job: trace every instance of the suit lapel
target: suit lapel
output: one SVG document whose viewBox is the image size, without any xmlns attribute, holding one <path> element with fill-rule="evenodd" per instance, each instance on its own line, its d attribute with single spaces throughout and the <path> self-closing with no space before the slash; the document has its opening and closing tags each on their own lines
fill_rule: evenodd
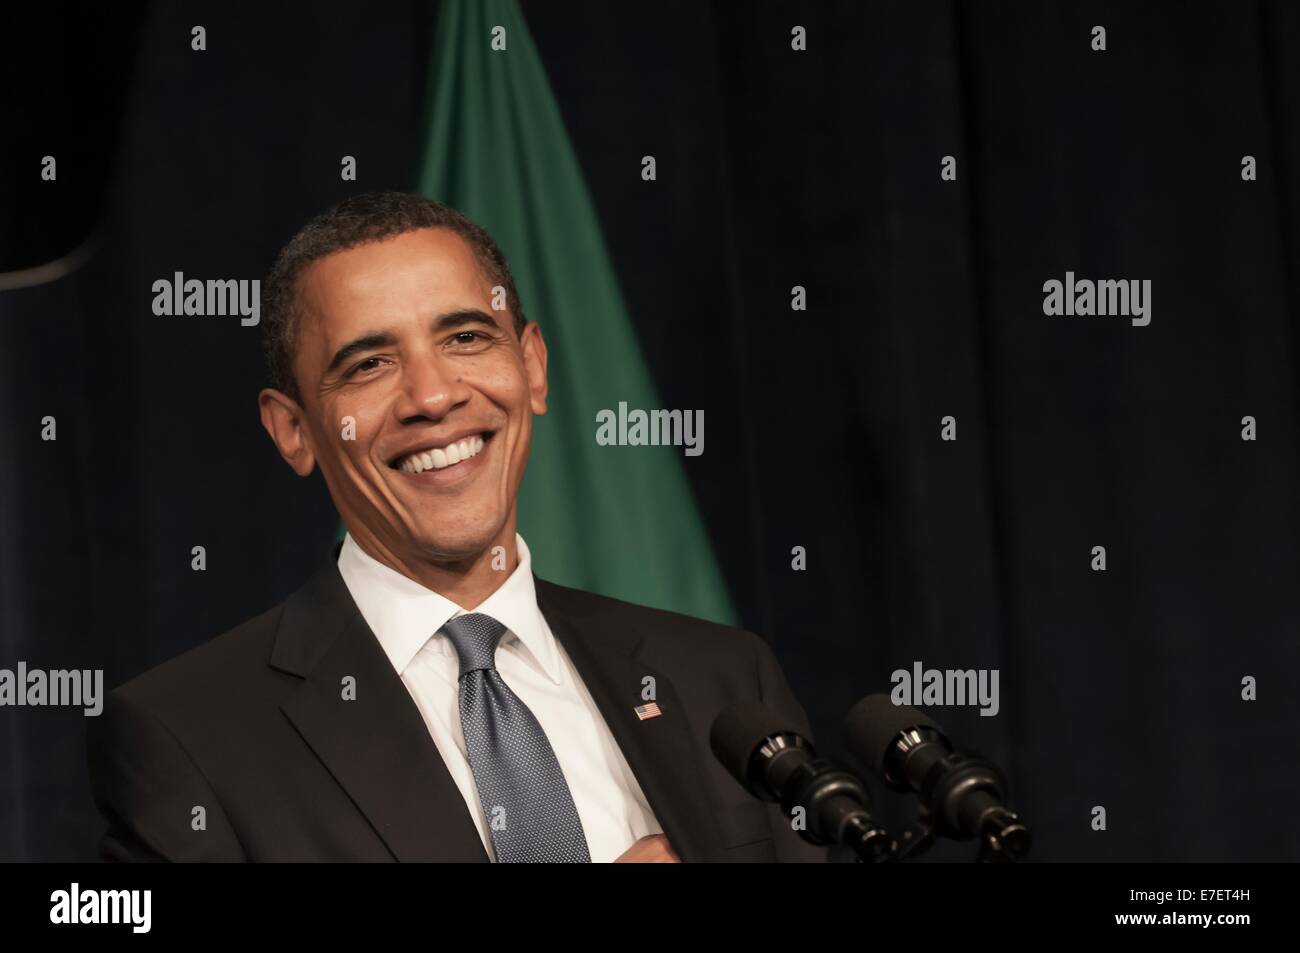
<svg viewBox="0 0 1300 953">
<path fill-rule="evenodd" d="M 669 678 L 640 659 L 643 638 L 608 619 L 592 619 L 566 610 L 561 588 L 534 577 L 539 608 L 576 667 L 610 729 L 674 849 L 684 861 L 714 860 L 719 849 L 712 808 L 692 779 L 700 767 L 700 753 L 690 735 L 681 704 Z M 654 677 L 661 716 L 643 720 L 636 715 L 645 676 Z"/>
<path fill-rule="evenodd" d="M 357 609 L 332 559 L 285 606 L 271 659 L 272 666 L 304 679 L 281 707 L 306 742 L 370 822 L 394 856 L 401 861 L 488 861 L 478 831 L 413 700 Z M 343 699 L 344 678 L 355 679 L 355 700 Z"/>
<path fill-rule="evenodd" d="M 488 861 L 478 831 L 413 700 L 357 609 L 335 565 L 335 554 L 285 605 L 269 664 L 303 681 L 280 706 L 302 737 L 361 811 L 398 861 Z M 691 779 L 700 767 L 701 753 L 692 738 L 671 679 L 642 659 L 642 637 L 608 618 L 591 618 L 572 610 L 560 588 L 535 577 L 538 606 L 575 665 L 675 850 L 686 862 L 716 859 L 719 849 L 711 805 Z M 654 677 L 662 715 L 642 721 L 635 712 L 646 675 Z M 355 700 L 343 699 L 344 678 L 355 678 Z"/>
</svg>

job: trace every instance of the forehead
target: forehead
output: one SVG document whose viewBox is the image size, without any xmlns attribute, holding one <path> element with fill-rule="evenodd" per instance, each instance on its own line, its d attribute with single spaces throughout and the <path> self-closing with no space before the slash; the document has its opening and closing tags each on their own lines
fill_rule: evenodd
<svg viewBox="0 0 1300 953">
<path fill-rule="evenodd" d="M 450 304 L 477 304 L 490 295 L 488 283 L 469 243 L 446 227 L 415 230 L 377 242 L 370 242 L 322 257 L 305 268 L 298 282 L 303 314 L 329 325 L 364 315 L 373 321 L 413 318 Z"/>
</svg>

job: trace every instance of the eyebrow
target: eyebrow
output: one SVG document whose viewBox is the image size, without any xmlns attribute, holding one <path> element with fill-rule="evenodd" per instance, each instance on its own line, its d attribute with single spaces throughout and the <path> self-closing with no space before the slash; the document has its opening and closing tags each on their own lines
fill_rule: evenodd
<svg viewBox="0 0 1300 953">
<path fill-rule="evenodd" d="M 371 332 L 347 342 L 335 352 L 325 372 L 327 376 L 332 374 L 350 359 L 362 353 L 382 348 L 394 346 L 397 342 L 397 337 L 391 330 Z M 470 324 L 481 324 L 496 329 L 500 327 L 488 313 L 478 309 L 461 309 L 440 315 L 433 320 L 432 329 L 435 333 Z"/>
</svg>

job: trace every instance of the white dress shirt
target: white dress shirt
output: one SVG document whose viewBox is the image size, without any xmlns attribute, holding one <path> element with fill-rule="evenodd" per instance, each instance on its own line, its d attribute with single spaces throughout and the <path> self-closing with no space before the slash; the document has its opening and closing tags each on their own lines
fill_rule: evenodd
<svg viewBox="0 0 1300 953">
<path fill-rule="evenodd" d="M 481 806 L 460 724 L 459 705 L 459 656 L 441 628 L 449 619 L 470 611 L 488 614 L 507 627 L 496 654 L 497 672 L 534 714 L 550 742 L 576 805 L 593 863 L 613 861 L 642 836 L 662 831 L 606 722 L 537 605 L 529 549 L 517 533 L 518 565 L 502 585 L 477 607 L 467 610 L 376 560 L 361 549 L 348 534 L 342 546 L 337 566 L 358 608 L 414 700 L 437 747 L 474 820 L 489 857 L 495 859 L 488 824 Z"/>
</svg>

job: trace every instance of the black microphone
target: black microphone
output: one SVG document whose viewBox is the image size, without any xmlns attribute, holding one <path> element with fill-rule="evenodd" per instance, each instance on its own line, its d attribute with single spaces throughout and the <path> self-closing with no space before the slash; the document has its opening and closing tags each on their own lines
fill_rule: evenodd
<svg viewBox="0 0 1300 953">
<path fill-rule="evenodd" d="M 1027 852 L 1031 843 L 1030 830 L 1006 807 L 1007 785 L 1004 775 L 993 762 L 976 755 L 956 751 L 938 724 L 914 708 L 894 704 L 888 695 L 880 694 L 865 697 L 848 712 L 844 724 L 848 748 L 892 789 L 917 794 L 923 808 L 923 825 L 932 825 L 936 834 L 958 840 L 980 837 L 983 841 L 981 860 L 1016 860 Z"/>
<path fill-rule="evenodd" d="M 797 733 L 788 720 L 762 704 L 752 703 L 731 707 L 717 717 L 711 729 L 710 741 L 713 752 L 726 769 L 754 796 L 765 801 L 780 803 L 788 814 L 802 807 L 807 821 L 806 828 L 797 832 L 805 839 L 818 846 L 841 845 L 851 847 L 862 861 L 879 862 L 894 859 L 895 841 L 871 818 L 869 793 L 854 774 L 817 755 L 811 743 Z"/>
</svg>

